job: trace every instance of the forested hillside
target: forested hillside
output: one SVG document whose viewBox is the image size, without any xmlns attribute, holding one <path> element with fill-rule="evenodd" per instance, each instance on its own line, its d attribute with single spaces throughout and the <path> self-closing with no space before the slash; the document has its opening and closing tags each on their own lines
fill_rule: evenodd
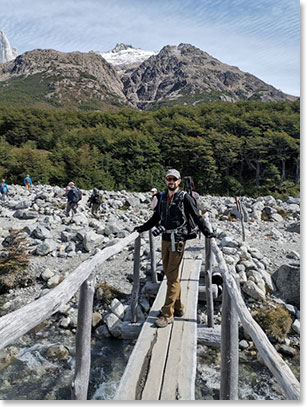
<svg viewBox="0 0 307 407">
<path fill-rule="evenodd" d="M 132 109 L 126 109 L 115 112 L 87 112 L 44 110 L 25 108 L 8 108 L 0 110 L 0 176 L 5 178 L 8 184 L 21 183 L 28 172 L 34 183 L 38 182 L 65 186 L 72 179 L 79 187 L 89 189 L 96 186 L 102 189 L 123 189 L 137 191 L 147 191 L 153 186 L 164 188 L 163 180 L 165 169 L 173 167 L 179 169 L 183 176 L 192 175 L 200 194 L 232 195 L 237 193 L 254 196 L 272 194 L 276 196 L 296 194 L 299 190 L 299 166 L 300 102 L 274 102 L 270 103 L 242 101 L 236 103 L 218 102 L 191 107 L 178 106 L 162 108 L 154 112 L 142 112 Z"/>
</svg>

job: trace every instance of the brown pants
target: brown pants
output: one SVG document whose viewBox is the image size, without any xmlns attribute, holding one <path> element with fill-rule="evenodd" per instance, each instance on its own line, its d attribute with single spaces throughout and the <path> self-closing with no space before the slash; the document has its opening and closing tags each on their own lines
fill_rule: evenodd
<svg viewBox="0 0 307 407">
<path fill-rule="evenodd" d="M 72 211 L 74 215 L 75 214 L 77 213 L 77 205 L 78 207 L 77 203 L 71 202 L 73 203 L 67 203 L 66 210 L 65 214 L 67 218 L 69 215 L 71 210 Z"/>
<path fill-rule="evenodd" d="M 173 316 L 175 309 L 179 311 L 183 311 L 184 307 L 180 299 L 181 290 L 179 278 L 179 267 L 184 254 L 185 242 L 181 252 L 172 252 L 171 247 L 171 242 L 166 241 L 162 239 L 162 252 L 163 270 L 166 276 L 167 280 L 167 291 L 166 296 L 165 303 L 161 310 L 164 317 L 169 317 Z M 176 242 L 175 246 L 177 251 L 178 244 Z"/>
</svg>

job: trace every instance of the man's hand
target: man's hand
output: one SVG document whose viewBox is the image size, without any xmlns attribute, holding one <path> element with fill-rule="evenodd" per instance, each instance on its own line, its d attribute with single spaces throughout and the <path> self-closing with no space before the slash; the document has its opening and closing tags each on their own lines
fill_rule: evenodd
<svg viewBox="0 0 307 407">
<path fill-rule="evenodd" d="M 142 233 L 140 232 L 141 226 L 136 226 L 133 230 L 133 232 L 135 232 Z"/>
<path fill-rule="evenodd" d="M 209 232 L 206 236 L 206 237 L 211 238 L 216 238 L 217 237 L 215 233 L 211 232 Z"/>
</svg>

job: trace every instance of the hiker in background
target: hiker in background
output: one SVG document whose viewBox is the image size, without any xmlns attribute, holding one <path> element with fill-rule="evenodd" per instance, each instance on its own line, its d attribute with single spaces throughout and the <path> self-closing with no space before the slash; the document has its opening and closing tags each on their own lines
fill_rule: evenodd
<svg viewBox="0 0 307 407">
<path fill-rule="evenodd" d="M 26 188 L 26 189 L 29 193 L 32 183 L 32 181 L 28 173 L 27 175 L 24 179 L 24 184 Z"/>
<path fill-rule="evenodd" d="M 69 182 L 68 186 L 67 186 L 65 191 L 66 191 L 64 195 L 67 197 L 66 211 L 65 214 L 67 218 L 69 216 L 71 211 L 72 211 L 72 216 L 77 213 L 78 201 L 80 200 L 78 194 L 78 190 L 73 182 Z"/>
<path fill-rule="evenodd" d="M 155 322 L 156 326 L 163 328 L 174 321 L 174 316 L 182 317 L 184 314 L 184 306 L 181 302 L 180 296 L 181 292 L 179 277 L 179 267 L 183 257 L 186 241 L 189 237 L 188 219 L 191 216 L 203 234 L 207 237 L 215 237 L 215 234 L 210 232 L 206 226 L 205 222 L 195 205 L 193 198 L 187 193 L 179 189 L 181 178 L 180 172 L 174 169 L 169 169 L 165 175 L 166 190 L 161 194 L 157 209 L 149 220 L 142 225 L 134 228 L 134 231 L 141 233 L 150 229 L 156 227 L 152 235 L 157 236 L 162 232 L 162 254 L 163 270 L 167 279 L 167 291 L 164 305 L 161 310 L 161 316 L 157 318 Z"/>
<path fill-rule="evenodd" d="M 102 192 L 99 191 L 98 188 L 94 188 L 90 197 L 89 198 L 88 202 L 90 209 L 91 207 L 91 212 L 94 217 L 98 219 L 99 218 L 98 213 L 98 211 L 103 201 L 103 196 Z"/>
<path fill-rule="evenodd" d="M 2 179 L 0 186 L 1 200 L 4 201 L 6 200 L 6 197 L 9 192 L 9 190 L 7 184 L 5 183 L 5 179 Z"/>
<path fill-rule="evenodd" d="M 151 199 L 151 207 L 153 210 L 157 207 L 158 201 L 159 203 L 160 194 L 157 190 L 156 188 L 152 188 L 151 191 L 152 196 Z"/>
</svg>

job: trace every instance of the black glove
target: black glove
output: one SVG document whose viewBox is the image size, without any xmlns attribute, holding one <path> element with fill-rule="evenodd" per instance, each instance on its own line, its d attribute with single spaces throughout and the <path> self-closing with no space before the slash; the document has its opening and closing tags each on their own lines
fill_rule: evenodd
<svg viewBox="0 0 307 407">
<path fill-rule="evenodd" d="M 141 226 L 136 226 L 133 231 L 134 232 L 142 233 L 141 232 Z"/>
<path fill-rule="evenodd" d="M 217 237 L 215 233 L 214 232 L 210 232 L 205 235 L 205 236 L 209 238 L 216 238 Z"/>
</svg>

